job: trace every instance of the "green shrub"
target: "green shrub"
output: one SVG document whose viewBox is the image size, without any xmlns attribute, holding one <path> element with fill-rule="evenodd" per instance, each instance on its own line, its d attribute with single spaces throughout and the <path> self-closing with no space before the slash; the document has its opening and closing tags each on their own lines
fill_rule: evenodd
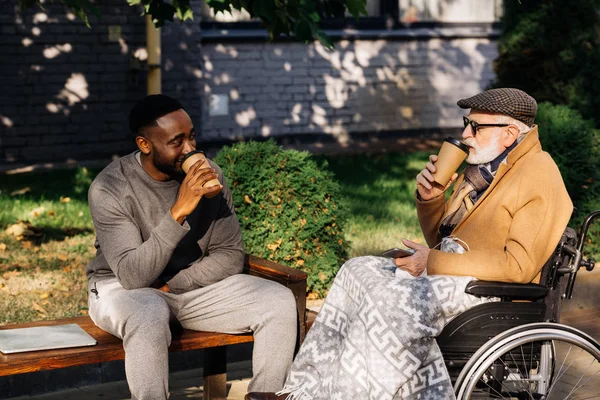
<svg viewBox="0 0 600 400">
<path fill-rule="evenodd" d="M 87 195 L 90 186 L 92 182 L 96 175 L 92 173 L 85 167 L 78 167 L 76 173 L 75 173 L 73 189 L 75 193 L 80 194 Z"/>
<path fill-rule="evenodd" d="M 562 105 L 553 105 L 549 103 L 541 103 L 539 107 L 536 122 L 539 126 L 540 139 L 544 149 L 550 153 L 560 169 L 564 181 L 571 198 L 576 204 L 587 196 L 596 176 L 596 169 L 600 158 L 597 152 L 600 148 L 598 140 L 598 131 L 594 129 L 593 122 L 582 118 L 581 114 L 574 110 Z"/>
<path fill-rule="evenodd" d="M 309 153 L 282 149 L 272 140 L 265 142 L 243 142 L 222 149 L 214 159 L 222 169 L 232 192 L 237 215 L 240 221 L 246 252 L 307 271 L 309 290 L 321 295 L 327 291 L 341 263 L 346 259 L 349 245 L 345 240 L 343 230 L 346 220 L 346 212 L 338 202 L 340 187 L 327 167 L 326 161 L 318 164 Z"/>
<path fill-rule="evenodd" d="M 600 209 L 600 183 L 597 168 L 600 157 L 600 133 L 595 129 L 592 121 L 586 120 L 576 111 L 565 106 L 542 103 L 539 107 L 536 122 L 539 126 L 540 138 L 543 148 L 550 153 L 560 169 L 566 187 L 577 211 L 571 221 L 571 226 L 579 228 L 584 218 L 592 211 Z M 600 226 L 596 228 L 597 223 L 592 225 L 590 233 L 591 241 L 591 247 L 586 247 L 587 251 L 597 254 L 600 247 Z"/>
<path fill-rule="evenodd" d="M 499 56 L 494 65 L 497 78 L 496 87 L 514 87 L 524 90 L 540 102 L 548 101 L 557 104 L 565 104 L 581 112 L 584 117 L 594 119 L 596 126 L 600 126 L 600 114 L 596 112 L 600 106 L 600 82 L 597 71 L 600 60 L 600 0 L 546 0 L 542 1 L 526 0 L 504 0 L 503 32 L 499 41 Z"/>
</svg>

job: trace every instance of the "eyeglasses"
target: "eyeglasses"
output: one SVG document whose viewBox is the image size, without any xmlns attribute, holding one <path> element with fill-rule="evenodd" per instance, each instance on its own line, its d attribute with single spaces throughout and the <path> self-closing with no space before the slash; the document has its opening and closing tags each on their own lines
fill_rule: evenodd
<svg viewBox="0 0 600 400">
<path fill-rule="evenodd" d="M 482 127 L 503 127 L 510 126 L 510 124 L 481 124 L 471 120 L 467 117 L 463 116 L 464 127 L 466 128 L 469 124 L 471 127 L 473 136 L 476 136 L 477 132 L 478 129 Z"/>
</svg>

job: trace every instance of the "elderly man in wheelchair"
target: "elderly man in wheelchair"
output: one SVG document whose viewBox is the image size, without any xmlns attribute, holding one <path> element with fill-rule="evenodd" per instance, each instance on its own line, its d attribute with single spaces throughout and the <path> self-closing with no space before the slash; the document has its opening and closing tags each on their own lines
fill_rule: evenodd
<svg viewBox="0 0 600 400">
<path fill-rule="evenodd" d="M 417 176 L 416 200 L 418 216 L 428 247 L 406 240 L 402 242 L 414 251 L 413 255 L 392 260 L 379 257 L 352 258 L 341 267 L 319 315 L 295 359 L 281 393 L 249 393 L 245 399 L 504 399 L 581 399 L 600 398 L 600 346 L 588 335 L 558 323 L 561 298 L 570 297 L 579 267 L 594 268 L 593 261 L 582 260 L 582 249 L 589 224 L 600 212 L 594 213 L 585 221 L 578 240 L 574 231 L 566 227 L 572 212 L 572 205 L 557 167 L 551 157 L 542 150 L 534 120 L 538 109 L 535 100 L 521 90 L 504 88 L 489 90 L 458 102 L 459 107 L 471 110 L 464 118 L 463 142 L 469 146 L 468 165 L 459 179 L 456 173 L 445 187 L 434 182 L 436 155 Z M 454 183 L 453 193 L 446 199 L 445 192 Z"/>
</svg>

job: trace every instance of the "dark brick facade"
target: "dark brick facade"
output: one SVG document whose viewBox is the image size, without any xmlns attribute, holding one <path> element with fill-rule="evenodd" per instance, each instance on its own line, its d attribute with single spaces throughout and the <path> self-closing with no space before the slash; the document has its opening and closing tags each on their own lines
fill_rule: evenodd
<svg viewBox="0 0 600 400">
<path fill-rule="evenodd" d="M 492 34 L 446 33 L 442 30 L 427 30 L 422 32 L 384 33 L 379 37 L 338 41 L 335 52 L 328 52 L 319 44 L 305 44 L 290 42 L 270 43 L 260 39 L 247 40 L 242 33 L 236 33 L 242 40 L 222 39 L 214 32 L 201 32 L 197 17 L 193 22 L 168 24 L 162 31 L 163 93 L 173 95 L 181 100 L 199 128 L 200 140 L 222 142 L 243 138 L 286 137 L 320 135 L 345 143 L 355 135 L 460 127 L 461 114 L 455 103 L 458 98 L 472 95 L 485 88 L 493 78 L 491 63 L 497 52 Z M 145 22 L 138 9 L 128 6 L 124 0 L 104 0 L 98 3 L 102 18 L 90 17 L 91 30 L 60 6 L 47 6 L 45 10 L 29 10 L 20 16 L 14 0 L 0 0 L 0 49 L 2 53 L 0 74 L 0 164 L 20 164 L 33 162 L 102 159 L 127 153 L 135 147 L 127 128 L 127 114 L 134 102 L 146 93 L 145 65 L 133 61 L 145 45 Z M 214 94 L 224 96 L 229 106 L 227 115 L 210 115 L 209 101 Z M 121 30 L 121 40 L 111 40 L 108 33 L 116 28 Z M 200 2 L 194 1 L 196 11 L 200 9 Z"/>
</svg>

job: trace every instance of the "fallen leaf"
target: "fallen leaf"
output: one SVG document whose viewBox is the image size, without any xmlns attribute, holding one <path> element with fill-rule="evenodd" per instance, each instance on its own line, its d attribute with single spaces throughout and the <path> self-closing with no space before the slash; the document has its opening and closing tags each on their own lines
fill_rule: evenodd
<svg viewBox="0 0 600 400">
<path fill-rule="evenodd" d="M 46 300 L 41 303 L 41 304 L 45 306 L 49 304 L 49 300 Z"/>
<path fill-rule="evenodd" d="M 304 260 L 300 259 L 296 261 L 296 266 L 300 266 L 299 267 L 304 265 L 305 261 L 304 263 Z"/>
<path fill-rule="evenodd" d="M 35 218 L 43 214 L 46 210 L 46 208 L 42 206 L 41 206 L 32 210 L 29 214 L 31 216 Z"/>
<path fill-rule="evenodd" d="M 32 302 L 32 307 L 37 311 L 40 313 L 45 314 L 47 314 L 47 311 L 41 306 L 35 302 Z"/>
<path fill-rule="evenodd" d="M 0 289 L 4 288 L 6 285 L 2 282 L 0 282 Z"/>
<path fill-rule="evenodd" d="M 88 311 L 86 310 L 81 310 L 80 313 L 82 315 L 87 315 L 88 313 Z"/>
<path fill-rule="evenodd" d="M 282 239 L 278 239 L 277 241 L 273 243 L 267 244 L 267 248 L 272 251 L 273 251 L 280 247 L 281 243 L 282 243 Z"/>
<path fill-rule="evenodd" d="M 61 195 L 60 200 L 60 202 L 63 203 L 68 203 L 72 200 L 68 197 L 62 197 Z"/>
<path fill-rule="evenodd" d="M 252 202 L 249 196 L 248 195 L 244 195 L 244 201 L 249 204 L 252 204 Z"/>
<path fill-rule="evenodd" d="M 57 257 L 58 259 L 62 261 L 66 261 L 68 260 L 68 256 L 64 254 L 59 254 Z"/>
<path fill-rule="evenodd" d="M 0 243 L 0 251 L 5 251 L 7 247 L 6 244 L 2 243 Z"/>
<path fill-rule="evenodd" d="M 31 249 L 33 245 L 34 244 L 30 241 L 26 241 L 22 242 L 22 248 L 27 249 Z"/>
<path fill-rule="evenodd" d="M 83 217 L 84 214 L 83 211 L 80 211 L 78 214 L 79 217 Z"/>
<path fill-rule="evenodd" d="M 308 300 L 314 300 L 319 299 L 319 295 L 317 293 L 313 292 L 309 293 L 308 292 L 307 299 Z"/>
<path fill-rule="evenodd" d="M 49 297 L 49 293 L 44 293 L 40 294 L 40 299 L 47 299 Z"/>
<path fill-rule="evenodd" d="M 67 286 L 63 285 L 56 285 L 55 284 L 54 289 L 58 290 L 62 292 L 69 292 L 70 290 Z"/>
<path fill-rule="evenodd" d="M 24 187 L 24 188 L 14 191 L 11 194 L 11 196 L 16 196 L 25 194 L 31 191 L 31 188 L 29 187 Z"/>
<path fill-rule="evenodd" d="M 21 274 L 21 272 L 16 270 L 11 270 L 13 271 L 9 271 L 3 274 L 2 277 L 6 280 L 11 279 L 9 278 L 15 277 Z"/>
<path fill-rule="evenodd" d="M 56 215 L 55 211 L 50 211 L 46 214 L 49 216 L 56 216 Z"/>
<path fill-rule="evenodd" d="M 15 236 L 16 237 L 28 235 L 34 235 L 34 232 L 29 229 L 27 225 L 21 222 L 9 226 L 5 231 L 6 234 Z"/>
<path fill-rule="evenodd" d="M 71 267 L 67 266 L 63 268 L 63 270 L 66 274 L 67 273 L 71 272 Z"/>
</svg>

